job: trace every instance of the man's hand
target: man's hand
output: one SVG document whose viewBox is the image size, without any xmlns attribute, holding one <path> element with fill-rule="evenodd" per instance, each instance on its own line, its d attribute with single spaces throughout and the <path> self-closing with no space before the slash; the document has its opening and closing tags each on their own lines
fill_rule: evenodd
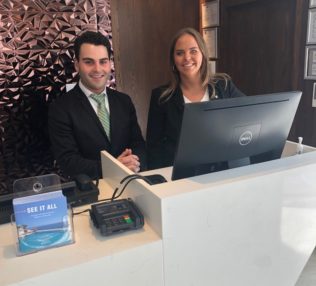
<svg viewBox="0 0 316 286">
<path fill-rule="evenodd" d="M 125 149 L 122 153 L 117 159 L 123 164 L 131 170 L 135 172 L 139 172 L 140 168 L 140 164 L 138 156 L 133 154 L 131 149 Z"/>
</svg>

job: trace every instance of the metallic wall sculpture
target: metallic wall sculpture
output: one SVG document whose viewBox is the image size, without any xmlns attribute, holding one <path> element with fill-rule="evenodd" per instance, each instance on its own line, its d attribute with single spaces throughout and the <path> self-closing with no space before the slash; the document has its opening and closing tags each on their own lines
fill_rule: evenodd
<svg viewBox="0 0 316 286">
<path fill-rule="evenodd" d="M 47 112 L 49 104 L 52 100 L 65 92 L 65 84 L 77 81 L 77 75 L 72 64 L 74 55 L 72 47 L 74 39 L 84 30 L 97 30 L 111 37 L 110 0 L 1 0 L 0 5 L 0 195 L 12 191 L 12 184 L 15 179 L 59 171 L 53 165 L 53 159 L 50 149 L 47 131 Z M 115 86 L 113 77 L 110 85 Z"/>
</svg>

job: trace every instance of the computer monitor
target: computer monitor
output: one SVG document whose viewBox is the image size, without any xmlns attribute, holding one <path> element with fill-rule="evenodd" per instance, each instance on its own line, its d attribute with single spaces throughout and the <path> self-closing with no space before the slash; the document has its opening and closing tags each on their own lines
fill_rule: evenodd
<svg viewBox="0 0 316 286">
<path fill-rule="evenodd" d="M 241 166 L 267 161 L 280 158 L 294 118 L 302 93 L 298 91 L 269 94 L 216 100 L 204 102 L 185 104 L 180 134 L 172 172 L 172 180 L 180 179 Z"/>
</svg>

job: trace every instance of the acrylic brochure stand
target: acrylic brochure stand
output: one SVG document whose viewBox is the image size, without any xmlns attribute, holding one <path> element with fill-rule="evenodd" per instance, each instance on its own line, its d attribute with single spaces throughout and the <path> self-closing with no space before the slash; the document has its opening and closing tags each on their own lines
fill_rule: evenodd
<svg viewBox="0 0 316 286">
<path fill-rule="evenodd" d="M 74 243 L 74 232 L 71 208 L 68 207 L 66 198 L 62 192 L 59 176 L 54 174 L 40 176 L 27 178 L 16 180 L 13 185 L 13 206 L 14 212 L 12 219 L 13 230 L 16 238 L 16 244 L 17 256 L 19 256 L 47 249 L 66 245 Z"/>
</svg>

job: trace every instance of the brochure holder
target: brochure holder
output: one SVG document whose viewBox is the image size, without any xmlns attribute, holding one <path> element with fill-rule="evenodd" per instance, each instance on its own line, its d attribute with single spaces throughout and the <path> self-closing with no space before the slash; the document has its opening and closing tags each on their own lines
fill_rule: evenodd
<svg viewBox="0 0 316 286">
<path fill-rule="evenodd" d="M 67 203 L 66 197 L 63 195 L 59 176 L 54 174 L 50 174 L 41 176 L 19 179 L 14 182 L 13 187 L 13 204 L 14 214 L 12 215 L 11 222 L 16 240 L 16 250 L 17 256 L 20 256 L 51 248 L 67 245 L 75 242 L 71 207 Z"/>
</svg>

